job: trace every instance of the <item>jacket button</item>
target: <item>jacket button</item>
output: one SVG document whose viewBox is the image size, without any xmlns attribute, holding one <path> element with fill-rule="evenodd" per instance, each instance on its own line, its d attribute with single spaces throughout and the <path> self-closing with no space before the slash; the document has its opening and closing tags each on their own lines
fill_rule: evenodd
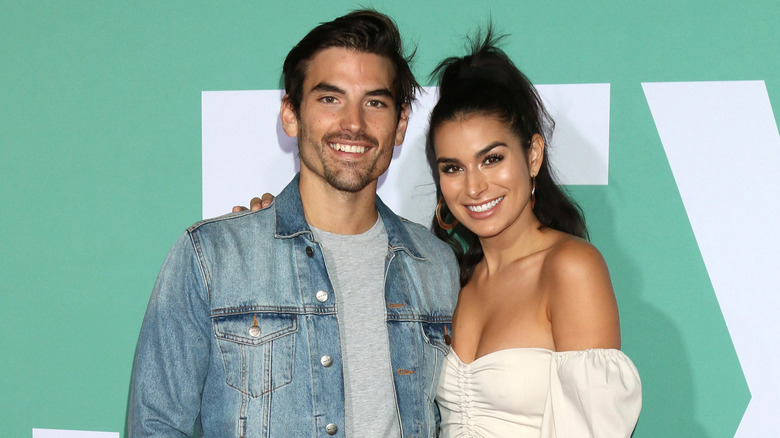
<svg viewBox="0 0 780 438">
<path fill-rule="evenodd" d="M 338 432 L 338 428 L 335 424 L 331 423 L 327 425 L 325 429 L 327 434 L 330 435 L 334 435 Z"/>
<path fill-rule="evenodd" d="M 331 356 L 327 355 L 325 355 L 321 357 L 320 361 L 322 366 L 325 367 L 329 367 L 331 366 L 333 361 Z"/>
<path fill-rule="evenodd" d="M 308 246 L 307 246 L 305 250 L 307 256 L 309 257 L 313 257 L 314 255 L 314 250 L 312 247 Z"/>
<path fill-rule="evenodd" d="M 260 336 L 261 332 L 261 330 L 258 324 L 258 322 L 257 315 L 254 315 L 253 322 L 249 329 L 249 333 L 252 337 L 256 338 Z"/>
<path fill-rule="evenodd" d="M 329 296 L 327 292 L 322 290 L 319 290 L 315 295 L 317 301 L 322 302 L 323 302 L 327 301 Z"/>
</svg>

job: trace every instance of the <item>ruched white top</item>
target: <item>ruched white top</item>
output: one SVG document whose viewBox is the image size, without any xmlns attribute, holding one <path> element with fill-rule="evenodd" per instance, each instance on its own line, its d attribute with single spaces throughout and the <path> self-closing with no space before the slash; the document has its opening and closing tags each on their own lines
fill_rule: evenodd
<svg viewBox="0 0 780 438">
<path fill-rule="evenodd" d="M 463 363 L 453 349 L 447 354 L 440 378 L 436 399 L 441 411 L 441 437 L 446 438 L 485 438 L 500 437 L 529 438 L 630 437 L 641 409 L 641 384 L 638 372 L 629 358 L 619 350 L 608 349 L 556 352 L 540 348 L 513 348 L 494 352 L 479 358 L 469 364 Z"/>
</svg>

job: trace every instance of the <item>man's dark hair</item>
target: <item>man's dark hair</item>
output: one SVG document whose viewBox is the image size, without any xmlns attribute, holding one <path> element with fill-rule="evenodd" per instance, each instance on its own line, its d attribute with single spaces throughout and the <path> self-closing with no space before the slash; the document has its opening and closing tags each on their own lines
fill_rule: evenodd
<svg viewBox="0 0 780 438">
<path fill-rule="evenodd" d="M 376 54 L 388 58 L 395 67 L 394 93 L 396 112 L 400 118 L 402 105 L 411 103 L 415 97 L 415 93 L 421 89 L 414 77 L 409 66 L 414 53 L 404 57 L 401 37 L 396 25 L 390 17 L 372 10 L 357 10 L 329 22 L 320 24 L 308 33 L 288 54 L 283 65 L 284 86 L 293 110 L 298 115 L 303 94 L 303 86 L 309 62 L 321 50 L 332 47 L 346 48 L 361 52 Z"/>
</svg>

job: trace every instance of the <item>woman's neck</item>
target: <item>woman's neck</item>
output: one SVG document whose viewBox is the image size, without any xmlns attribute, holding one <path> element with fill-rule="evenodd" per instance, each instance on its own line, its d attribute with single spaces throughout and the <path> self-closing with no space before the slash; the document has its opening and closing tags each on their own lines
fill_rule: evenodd
<svg viewBox="0 0 780 438">
<path fill-rule="evenodd" d="M 512 225 L 495 236 L 480 238 L 480 242 L 483 250 L 486 274 L 491 275 L 499 272 L 506 266 L 518 260 L 540 251 L 549 246 L 544 238 L 545 230 L 534 214 L 530 214 L 526 217 L 521 217 Z"/>
</svg>

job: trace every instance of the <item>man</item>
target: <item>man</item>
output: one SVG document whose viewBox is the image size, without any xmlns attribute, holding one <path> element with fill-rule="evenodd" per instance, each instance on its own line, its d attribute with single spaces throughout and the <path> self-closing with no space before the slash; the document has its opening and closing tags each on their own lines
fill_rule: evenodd
<svg viewBox="0 0 780 438">
<path fill-rule="evenodd" d="M 137 436 L 292 437 L 420 437 L 437 435 L 438 412 L 433 400 L 459 285 L 452 251 L 424 228 L 394 215 L 376 196 L 377 179 L 389 166 L 393 148 L 403 142 L 414 92 L 419 88 L 403 55 L 399 33 L 390 18 L 372 11 L 357 11 L 315 28 L 289 52 L 283 68 L 286 93 L 281 106 L 281 121 L 286 134 L 297 137 L 302 170 L 268 208 L 203 221 L 189 228 L 174 246 L 163 265 L 144 318 L 135 359 L 128 414 L 128 435 Z"/>
</svg>

